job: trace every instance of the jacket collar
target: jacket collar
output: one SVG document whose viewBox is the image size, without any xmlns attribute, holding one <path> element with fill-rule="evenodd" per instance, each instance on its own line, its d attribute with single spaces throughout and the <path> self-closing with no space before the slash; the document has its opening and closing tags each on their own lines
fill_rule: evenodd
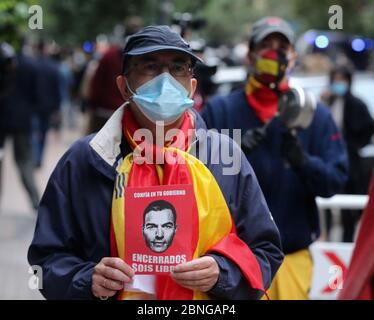
<svg viewBox="0 0 374 320">
<path fill-rule="evenodd" d="M 122 121 L 123 113 L 125 109 L 130 103 L 126 102 L 118 108 L 105 124 L 99 132 L 93 137 L 89 143 L 91 147 L 108 166 L 115 167 L 121 155 L 120 145 L 122 140 Z M 195 124 L 195 129 L 206 129 L 205 123 L 201 117 L 197 112 L 190 108 L 189 111 Z M 193 143 L 195 143 L 199 140 L 199 136 L 197 134 Z"/>
<path fill-rule="evenodd" d="M 90 145 L 96 152 L 106 163 L 112 167 L 115 163 L 120 152 L 120 146 L 122 138 L 122 119 L 124 110 L 128 103 L 126 102 L 117 109 L 105 124 L 102 128 L 93 138 L 89 143 Z"/>
</svg>

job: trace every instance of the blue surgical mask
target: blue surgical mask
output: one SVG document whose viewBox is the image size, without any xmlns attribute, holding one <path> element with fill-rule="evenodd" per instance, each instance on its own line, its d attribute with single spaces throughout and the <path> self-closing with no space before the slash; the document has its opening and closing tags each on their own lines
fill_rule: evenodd
<svg viewBox="0 0 374 320">
<path fill-rule="evenodd" d="M 331 92 L 335 95 L 340 97 L 345 95 L 348 90 L 348 85 L 346 82 L 342 81 L 333 81 L 330 87 Z"/>
<path fill-rule="evenodd" d="M 167 125 L 177 120 L 187 109 L 192 107 L 194 103 L 192 99 L 189 98 L 189 92 L 173 77 L 169 73 L 165 72 L 142 85 L 133 92 L 129 87 L 129 89 L 133 94 L 132 99 L 137 105 L 141 111 L 147 118 L 153 122 L 160 121 L 164 121 L 165 125 Z"/>
</svg>

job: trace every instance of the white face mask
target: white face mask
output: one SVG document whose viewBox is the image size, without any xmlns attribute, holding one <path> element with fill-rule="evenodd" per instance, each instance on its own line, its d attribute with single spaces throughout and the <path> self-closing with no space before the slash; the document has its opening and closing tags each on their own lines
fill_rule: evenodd
<svg viewBox="0 0 374 320">
<path fill-rule="evenodd" d="M 164 121 L 165 125 L 172 123 L 178 119 L 187 109 L 193 107 L 194 101 L 190 99 L 188 91 L 173 77 L 169 73 L 165 72 L 154 78 L 142 85 L 134 93 L 128 85 L 128 88 L 133 95 L 131 98 L 136 104 L 144 115 L 150 120 L 155 123 L 157 121 Z"/>
</svg>

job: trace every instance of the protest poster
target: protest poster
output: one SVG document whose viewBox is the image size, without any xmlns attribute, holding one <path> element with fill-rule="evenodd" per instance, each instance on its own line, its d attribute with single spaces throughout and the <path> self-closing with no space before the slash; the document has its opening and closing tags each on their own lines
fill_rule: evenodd
<svg viewBox="0 0 374 320">
<path fill-rule="evenodd" d="M 127 187 L 125 193 L 125 261 L 134 269 L 136 274 L 166 274 L 171 272 L 174 266 L 188 261 L 192 259 L 193 251 L 192 243 L 193 221 L 192 216 L 194 199 L 192 185 L 167 185 L 169 186 L 139 187 Z"/>
</svg>

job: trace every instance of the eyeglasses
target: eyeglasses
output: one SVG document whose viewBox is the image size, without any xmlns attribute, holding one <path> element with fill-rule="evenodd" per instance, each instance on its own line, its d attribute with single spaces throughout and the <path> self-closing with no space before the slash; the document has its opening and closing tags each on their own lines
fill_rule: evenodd
<svg viewBox="0 0 374 320">
<path fill-rule="evenodd" d="M 193 71 L 191 64 L 184 62 L 172 62 L 168 64 L 161 64 L 157 62 L 147 61 L 149 62 L 141 62 L 135 63 L 130 66 L 129 71 L 133 68 L 141 75 L 152 76 L 154 77 L 162 73 L 165 67 L 169 68 L 168 69 L 170 74 L 175 77 L 187 77 L 192 75 Z"/>
</svg>

